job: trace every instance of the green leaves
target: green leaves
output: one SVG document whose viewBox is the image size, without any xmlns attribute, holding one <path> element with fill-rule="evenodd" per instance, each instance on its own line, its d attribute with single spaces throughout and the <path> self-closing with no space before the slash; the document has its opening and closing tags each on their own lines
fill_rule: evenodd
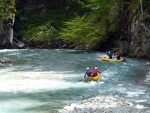
<svg viewBox="0 0 150 113">
<path fill-rule="evenodd" d="M 55 37 L 57 30 L 50 25 L 52 24 L 48 23 L 46 24 L 42 26 L 42 25 L 38 27 L 37 26 L 33 27 L 32 26 L 28 32 L 27 30 L 26 36 L 27 34 L 26 38 L 28 39 L 28 41 L 40 42 L 41 40 L 41 42 L 53 40 L 53 37 Z"/>
<path fill-rule="evenodd" d="M 91 42 L 97 40 L 98 40 L 98 35 L 94 32 L 92 31 L 95 31 L 97 26 L 96 26 L 89 22 L 86 16 L 83 16 L 81 17 L 78 16 L 72 20 L 68 22 L 64 22 L 64 23 L 66 27 L 61 29 L 63 30 L 60 32 L 61 38 L 69 42 L 76 43 L 74 42 L 82 43 L 80 44 Z"/>
<path fill-rule="evenodd" d="M 109 23 L 109 14 L 111 7 L 110 2 L 111 4 L 111 0 L 92 0 L 82 1 L 78 0 L 78 3 L 81 3 L 82 7 L 86 8 L 88 11 L 82 16 L 78 16 L 67 22 L 64 22 L 65 27 L 63 28 L 62 29 L 60 33 L 62 39 L 63 39 L 69 42 L 75 43 L 77 42 L 81 44 L 85 44 L 91 42 L 98 42 L 104 40 L 106 37 L 107 39 L 107 30 Z"/>
<path fill-rule="evenodd" d="M 5 26 L 6 27 L 12 24 L 10 21 L 11 20 L 14 18 L 16 10 L 15 7 L 15 0 L 7 0 L 5 1 L 0 1 L 0 17 L 3 22 Z"/>
<path fill-rule="evenodd" d="M 55 4 L 55 8 L 54 9 L 52 5 L 45 6 L 46 4 L 42 7 L 39 8 L 39 11 L 45 11 L 43 15 L 40 15 L 37 11 L 37 9 L 33 11 L 31 10 L 23 15 L 22 13 L 19 13 L 21 22 L 24 23 L 24 27 L 22 27 L 22 31 L 19 29 L 21 31 L 20 34 L 24 35 L 25 38 L 29 41 L 42 41 L 51 40 L 60 38 L 68 42 L 75 43 L 77 43 L 85 45 L 85 44 L 94 42 L 98 43 L 106 39 L 111 35 L 111 37 L 116 33 L 119 28 L 117 25 L 118 25 L 118 15 L 120 8 L 118 4 L 123 2 L 122 1 L 116 0 L 72 0 L 74 1 L 69 1 L 69 3 L 65 2 L 65 5 L 61 5 L 64 3 L 62 1 L 58 2 L 61 4 L 57 4 L 58 1 L 51 2 Z M 50 23 L 52 23 L 52 27 L 54 27 L 54 29 L 49 29 L 51 28 Z M 49 2 L 47 1 L 47 3 L 51 3 Z M 22 10 L 26 9 L 24 8 L 25 9 L 20 9 Z M 110 26 L 114 25 L 113 27 Z M 115 29 L 114 28 L 115 25 Z"/>
</svg>

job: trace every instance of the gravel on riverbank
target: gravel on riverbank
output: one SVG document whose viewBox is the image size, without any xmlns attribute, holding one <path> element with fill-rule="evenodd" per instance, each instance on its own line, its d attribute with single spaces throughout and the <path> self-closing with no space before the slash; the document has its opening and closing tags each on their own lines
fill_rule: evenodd
<svg viewBox="0 0 150 113">
<path fill-rule="evenodd" d="M 78 103 L 71 104 L 70 106 L 66 106 L 62 109 L 57 112 L 59 113 L 150 113 L 150 108 L 145 107 L 142 105 L 134 105 L 130 102 L 128 102 L 124 99 L 119 99 L 109 96 L 99 96 L 85 100 L 82 101 Z"/>
</svg>

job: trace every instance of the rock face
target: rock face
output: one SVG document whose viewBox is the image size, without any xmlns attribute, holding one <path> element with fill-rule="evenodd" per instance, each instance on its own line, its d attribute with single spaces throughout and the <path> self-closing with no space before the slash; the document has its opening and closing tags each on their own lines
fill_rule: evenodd
<svg viewBox="0 0 150 113">
<path fill-rule="evenodd" d="M 126 39 L 125 41 L 121 41 L 121 52 L 124 53 L 128 53 L 128 55 L 132 57 L 143 58 L 150 58 L 150 14 L 149 10 L 150 10 L 149 8 L 146 8 L 144 14 L 146 15 L 142 16 L 141 15 L 141 10 L 139 9 L 134 10 L 136 11 L 131 11 L 130 9 L 128 16 L 128 26 L 126 30 L 124 31 L 126 35 Z"/>
<path fill-rule="evenodd" d="M 137 14 L 135 17 L 134 15 L 131 25 L 131 44 L 130 51 L 134 57 L 135 56 L 140 57 L 150 54 L 149 51 L 150 53 L 150 34 L 149 36 L 150 32 L 150 27 L 149 23 L 143 21 L 143 23 L 141 20 L 139 16 Z"/>
</svg>

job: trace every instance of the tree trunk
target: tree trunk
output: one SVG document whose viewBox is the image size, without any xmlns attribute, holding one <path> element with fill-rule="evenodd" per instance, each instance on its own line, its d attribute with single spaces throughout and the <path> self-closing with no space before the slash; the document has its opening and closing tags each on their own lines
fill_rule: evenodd
<svg viewBox="0 0 150 113">
<path fill-rule="evenodd" d="M 9 25 L 6 38 L 7 39 L 7 43 L 11 46 L 12 46 L 13 40 L 13 33 L 14 35 L 13 31 L 13 27 L 15 19 L 15 15 L 10 23 L 10 27 Z"/>
<path fill-rule="evenodd" d="M 0 46 L 2 46 L 5 39 L 4 33 L 3 22 L 1 18 L 0 21 Z"/>
<path fill-rule="evenodd" d="M 143 19 L 143 9 L 142 0 L 140 0 L 141 7 L 142 17 Z"/>
<path fill-rule="evenodd" d="M 11 26 L 8 28 L 7 37 L 7 42 L 11 44 L 12 46 L 13 36 L 13 28 Z"/>
</svg>

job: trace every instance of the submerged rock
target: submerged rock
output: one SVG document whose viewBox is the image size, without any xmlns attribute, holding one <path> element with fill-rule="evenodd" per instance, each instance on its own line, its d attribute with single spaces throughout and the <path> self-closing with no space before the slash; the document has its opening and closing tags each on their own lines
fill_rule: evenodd
<svg viewBox="0 0 150 113">
<path fill-rule="evenodd" d="M 7 64 L 11 63 L 10 59 L 6 57 L 1 57 L 0 60 L 0 67 L 5 66 L 3 65 Z"/>
<path fill-rule="evenodd" d="M 2 58 L 0 58 L 0 63 L 11 63 L 11 62 L 8 58 L 4 57 Z"/>
</svg>

